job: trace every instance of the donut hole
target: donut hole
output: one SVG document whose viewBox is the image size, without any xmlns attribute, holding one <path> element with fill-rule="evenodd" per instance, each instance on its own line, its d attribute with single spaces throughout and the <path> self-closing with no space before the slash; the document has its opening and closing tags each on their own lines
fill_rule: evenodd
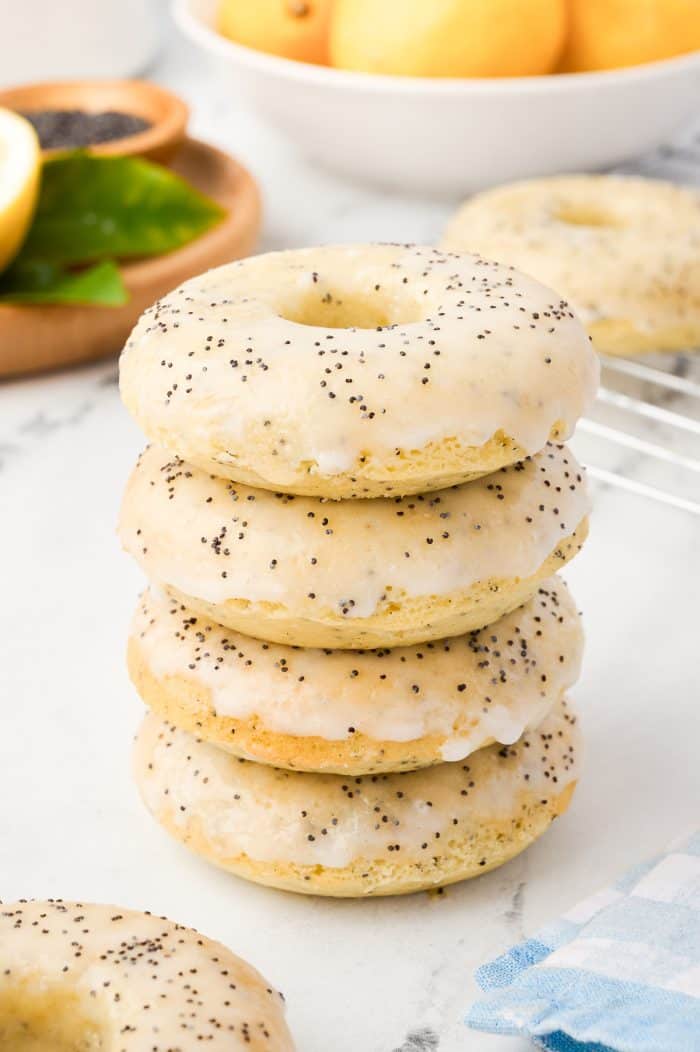
<svg viewBox="0 0 700 1052">
<path fill-rule="evenodd" d="M 350 290 L 313 289 L 293 302 L 287 305 L 280 312 L 280 316 L 288 321 L 310 327 L 345 329 L 376 330 L 399 324 L 408 324 L 421 320 L 418 304 L 410 301 L 398 302 L 378 292 L 374 294 Z"/>
<path fill-rule="evenodd" d="M 585 227 L 616 227 L 620 224 L 612 213 L 594 204 L 579 203 L 579 204 L 570 203 L 561 205 L 555 212 L 555 218 L 566 225 Z"/>
<path fill-rule="evenodd" d="M 108 1047 L 104 1029 L 89 1012 L 82 999 L 63 986 L 45 986 L 40 977 L 0 991 L 0 1048 L 5 1052 L 98 1052 Z"/>
</svg>

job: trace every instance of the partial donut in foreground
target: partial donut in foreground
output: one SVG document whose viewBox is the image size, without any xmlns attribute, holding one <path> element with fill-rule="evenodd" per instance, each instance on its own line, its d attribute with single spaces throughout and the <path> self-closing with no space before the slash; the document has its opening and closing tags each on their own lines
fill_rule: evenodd
<svg viewBox="0 0 700 1052">
<path fill-rule="evenodd" d="M 586 537 L 589 498 L 580 466 L 567 448 L 550 445 L 537 455 L 481 480 L 426 495 L 366 501 L 331 501 L 271 493 L 216 478 L 152 446 L 143 453 L 126 488 L 119 525 L 122 543 L 148 576 L 194 612 L 249 636 L 298 646 L 361 649 L 406 645 L 462 634 L 489 623 L 528 600 L 541 584 L 577 553 Z"/>
<path fill-rule="evenodd" d="M 604 175 L 571 175 L 516 183 L 480 193 L 466 201 L 448 226 L 443 245 L 454 251 L 476 251 L 516 267 L 555 289 L 568 300 L 588 329 L 597 350 L 616 355 L 689 349 L 700 346 L 700 191 L 652 179 Z"/>
<path fill-rule="evenodd" d="M 253 881 L 306 894 L 353 897 L 409 893 L 473 877 L 503 864 L 531 844 L 568 807 L 578 774 L 579 735 L 575 717 L 563 700 L 538 727 L 511 746 L 492 745 L 461 762 L 444 764 L 408 773 L 358 776 L 293 772 L 239 759 L 166 724 L 153 714 L 147 716 L 136 739 L 135 778 L 148 810 L 171 835 L 214 864 Z"/>
<path fill-rule="evenodd" d="M 164 720 L 244 758 L 297 770 L 358 774 L 406 770 L 464 758 L 493 741 L 509 745 L 540 723 L 578 677 L 584 643 L 579 615 L 564 582 L 556 577 L 544 582 L 527 604 L 476 633 L 410 647 L 364 651 L 303 649 L 262 642 L 226 629 L 151 588 L 142 596 L 132 627 L 128 650 L 129 674 L 145 702 Z"/>
<path fill-rule="evenodd" d="M 256 970 L 218 943 L 166 919 L 113 906 L 53 900 L 0 904 L 0 1048 L 9 1052 L 88 1052 L 103 1049 L 125 1052 L 191 1052 L 202 1047 L 215 1052 L 293 1052 L 294 1045 L 285 1022 L 282 998 Z"/>
<path fill-rule="evenodd" d="M 421 493 L 467 481 L 540 451 L 548 440 L 565 440 L 594 398 L 599 368 L 583 327 L 560 295 L 509 268 L 469 255 L 455 255 L 427 247 L 371 244 L 314 248 L 262 255 L 226 265 L 185 283 L 146 312 L 131 335 L 121 358 L 121 396 L 148 437 L 204 470 L 255 487 L 336 499 Z"/>
</svg>

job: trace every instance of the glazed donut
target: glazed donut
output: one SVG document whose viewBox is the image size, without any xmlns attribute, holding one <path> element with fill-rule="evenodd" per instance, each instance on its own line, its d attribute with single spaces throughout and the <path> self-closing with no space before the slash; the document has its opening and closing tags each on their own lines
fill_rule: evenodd
<svg viewBox="0 0 700 1052">
<path fill-rule="evenodd" d="M 549 438 L 566 439 L 594 397 L 598 366 L 582 326 L 558 295 L 510 269 L 470 256 L 458 256 L 416 246 L 367 245 L 317 248 L 270 254 L 232 263 L 186 283 L 145 312 L 128 341 L 121 360 L 122 399 L 150 439 L 205 470 L 254 487 L 333 498 L 399 495 L 439 489 L 491 472 L 541 450 Z"/>
<path fill-rule="evenodd" d="M 501 187 L 474 196 L 463 205 L 448 227 L 443 243 L 448 249 L 477 251 L 516 266 L 559 292 L 569 300 L 586 326 L 598 351 L 623 355 L 656 350 L 670 351 L 700 346 L 700 194 L 697 190 L 650 179 L 597 175 L 576 175 L 535 180 Z"/>
<path fill-rule="evenodd" d="M 134 620 L 128 650 L 130 675 L 144 701 L 164 720 L 238 756 L 290 769 L 356 774 L 413 769 L 440 762 L 458 760 L 495 741 L 509 745 L 538 725 L 579 675 L 583 642 L 579 616 L 563 580 L 548 579 L 527 604 L 479 632 L 447 640 L 393 650 L 356 651 L 301 649 L 266 643 L 227 630 L 152 589 L 142 597 Z"/>
<path fill-rule="evenodd" d="M 225 947 L 167 919 L 110 906 L 51 900 L 17 902 L 0 906 L 0 1047 L 7 1052 L 78 1052 L 101 1049 L 117 1052 L 191 1052 L 204 1046 L 211 1052 L 293 1052 L 293 1043 L 285 1022 L 281 996 L 270 988 L 260 974 Z"/>
<path fill-rule="evenodd" d="M 577 553 L 586 535 L 589 500 L 579 465 L 565 447 L 549 446 L 541 454 L 484 479 L 426 496 L 334 502 L 257 490 L 209 475 L 178 460 L 159 447 L 148 447 L 139 461 L 125 492 L 119 531 L 124 548 L 135 557 L 148 577 L 193 610 L 227 627 L 261 639 L 301 646 L 362 649 L 405 645 L 461 634 L 489 623 L 526 601 L 541 583 Z"/>
<path fill-rule="evenodd" d="M 578 729 L 563 700 L 537 729 L 512 746 L 493 745 L 458 763 L 449 763 L 407 773 L 347 777 L 339 775 L 292 772 L 235 758 L 148 714 L 138 736 L 135 757 L 136 781 L 148 810 L 169 833 L 209 861 L 251 880 L 298 892 L 350 897 L 407 893 L 472 877 L 501 865 L 532 843 L 569 804 L 577 775 Z"/>
</svg>

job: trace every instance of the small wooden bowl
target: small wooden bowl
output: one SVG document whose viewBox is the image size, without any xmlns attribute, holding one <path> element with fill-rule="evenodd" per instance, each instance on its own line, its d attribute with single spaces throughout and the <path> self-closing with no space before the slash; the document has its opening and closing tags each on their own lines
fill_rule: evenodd
<svg viewBox="0 0 700 1052">
<path fill-rule="evenodd" d="M 134 135 L 88 147 L 91 152 L 102 155 L 139 155 L 161 163 L 170 161 L 184 140 L 189 113 L 188 107 L 179 97 L 153 83 L 137 80 L 96 80 L 44 82 L 15 87 L 0 91 L 0 107 L 22 111 L 60 109 L 76 109 L 92 112 L 114 110 L 140 117 L 149 122 L 150 127 Z M 59 151 L 46 149 L 43 156 L 50 156 Z"/>
<path fill-rule="evenodd" d="M 160 256 L 123 264 L 122 273 L 130 295 L 129 302 L 121 307 L 0 304 L 0 377 L 40 371 L 91 360 L 118 353 L 144 309 L 188 278 L 210 268 L 249 254 L 254 246 L 260 226 L 261 204 L 257 185 L 250 173 L 230 156 L 202 142 L 187 139 L 171 167 L 202 192 L 210 196 L 227 210 L 227 214 L 219 224 L 184 247 Z"/>
</svg>

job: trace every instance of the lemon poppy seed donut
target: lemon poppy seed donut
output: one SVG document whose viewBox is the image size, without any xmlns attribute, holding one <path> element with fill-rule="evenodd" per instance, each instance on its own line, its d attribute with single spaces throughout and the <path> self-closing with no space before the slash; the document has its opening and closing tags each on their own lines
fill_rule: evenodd
<svg viewBox="0 0 700 1052">
<path fill-rule="evenodd" d="M 541 835 L 569 803 L 578 774 L 579 736 L 575 718 L 563 700 L 539 727 L 511 746 L 492 745 L 457 763 L 448 763 L 411 772 L 353 777 L 282 770 L 236 758 L 148 714 L 138 735 L 135 753 L 136 780 L 147 809 L 170 834 L 213 863 L 250 880 L 298 892 L 351 897 L 408 893 L 473 877 L 503 864 Z"/>
<path fill-rule="evenodd" d="M 594 396 L 598 366 L 583 328 L 560 297 L 529 278 L 482 259 L 413 246 L 363 245 L 324 247 L 269 254 L 229 264 L 187 282 L 149 309 L 138 323 L 121 356 L 122 399 L 150 439 L 205 470 L 254 487 L 333 498 L 366 497 L 423 492 L 466 481 L 541 450 L 548 439 L 566 439 Z"/>
<path fill-rule="evenodd" d="M 142 597 L 133 622 L 128 651 L 130 675 L 145 703 L 164 720 L 238 756 L 291 769 L 352 774 L 407 770 L 464 757 L 493 742 L 511 745 L 527 730 L 537 726 L 579 676 L 584 637 L 575 605 L 562 579 L 548 579 L 527 604 L 477 633 L 412 647 L 366 651 L 302 649 L 262 642 L 225 629 L 151 588 Z"/>
<path fill-rule="evenodd" d="M 700 345 L 700 193 L 695 189 L 649 179 L 599 175 L 576 175 L 534 180 L 501 187 L 478 194 L 465 203 L 449 225 L 443 242 L 449 249 L 480 252 L 519 268 L 565 295 L 584 322 L 598 351 L 623 355 L 659 350 L 671 351 Z"/>
<path fill-rule="evenodd" d="M 405 645 L 461 634 L 489 623 L 528 600 L 542 581 L 563 566 L 579 549 L 586 535 L 589 498 L 579 465 L 566 447 L 549 446 L 538 455 L 486 478 L 426 495 L 356 501 L 335 501 L 271 493 L 215 477 L 173 458 L 160 447 L 149 447 L 141 457 L 124 493 L 119 532 L 123 546 L 137 559 L 147 576 L 187 606 L 222 625 L 261 639 L 300 646 L 360 649 Z"/>
<path fill-rule="evenodd" d="M 203 1046 L 214 1052 L 293 1052 L 294 1046 L 285 1022 L 282 1000 L 257 971 L 220 944 L 164 918 L 105 905 L 50 900 L 18 902 L 0 905 L 0 1047 L 8 1052 L 86 1052 L 103 1048 L 121 1052 L 190 1052 Z"/>
</svg>

